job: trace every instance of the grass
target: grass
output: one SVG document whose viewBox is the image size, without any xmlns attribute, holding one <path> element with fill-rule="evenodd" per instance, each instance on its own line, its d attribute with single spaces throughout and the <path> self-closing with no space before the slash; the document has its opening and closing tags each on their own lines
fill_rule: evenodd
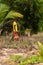
<svg viewBox="0 0 43 65">
<path fill-rule="evenodd" d="M 23 57 L 23 55 L 11 55 L 10 58 L 11 60 L 18 61 L 19 59 Z"/>
<path fill-rule="evenodd" d="M 14 65 L 16 61 L 17 62 L 21 57 L 22 59 L 23 55 L 17 55 L 19 54 L 15 55 L 10 55 L 10 58 L 8 59 L 6 59 L 2 62 L 4 63 L 8 63 L 13 65 L 13 63 Z"/>
<path fill-rule="evenodd" d="M 43 58 L 42 57 L 37 55 L 33 55 L 27 58 L 24 58 L 24 60 L 22 55 L 11 55 L 9 59 L 6 59 L 2 62 L 6 63 L 13 64 L 11 65 L 15 64 L 16 61 L 17 65 L 24 65 L 31 64 L 38 63 L 42 62 L 43 64 Z M 18 59 L 19 61 L 21 61 L 17 63 Z M 20 59 L 22 58 L 22 60 L 19 60 Z"/>
<path fill-rule="evenodd" d="M 24 65 L 37 63 L 43 62 L 43 59 L 37 55 L 33 55 L 30 57 L 25 59 L 18 64 L 19 65 Z"/>
<path fill-rule="evenodd" d="M 34 44 L 34 42 L 37 42 L 38 39 L 39 41 L 43 42 L 43 38 L 42 38 L 43 34 L 41 35 L 41 33 L 36 34 L 36 37 L 34 37 L 34 35 L 33 36 L 30 36 L 30 38 L 25 36 L 22 36 L 19 38 L 19 40 L 16 41 L 15 40 L 14 41 L 12 40 L 10 41 L 10 39 L 9 36 L 0 36 L 0 48 L 2 47 L 2 48 L 20 48 L 21 49 L 29 48 L 29 46 L 31 46 L 32 43 Z M 40 36 L 38 37 L 38 35 Z M 41 35 L 41 36 L 40 35 Z"/>
</svg>

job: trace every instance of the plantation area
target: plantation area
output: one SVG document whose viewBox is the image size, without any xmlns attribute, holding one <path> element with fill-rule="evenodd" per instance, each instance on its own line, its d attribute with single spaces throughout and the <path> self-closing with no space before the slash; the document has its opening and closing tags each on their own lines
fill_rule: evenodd
<svg viewBox="0 0 43 65">
<path fill-rule="evenodd" d="M 0 0 L 0 65 L 43 65 L 43 0 Z"/>
</svg>

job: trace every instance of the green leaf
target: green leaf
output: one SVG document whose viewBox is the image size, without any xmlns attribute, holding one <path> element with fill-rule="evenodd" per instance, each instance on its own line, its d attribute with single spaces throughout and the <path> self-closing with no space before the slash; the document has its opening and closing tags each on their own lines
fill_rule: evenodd
<svg viewBox="0 0 43 65">
<path fill-rule="evenodd" d="M 0 13 L 1 13 L 5 12 L 9 10 L 9 6 L 5 5 L 7 4 L 0 3 Z"/>
<path fill-rule="evenodd" d="M 3 3 L 0 3 L 0 23 L 4 20 L 6 12 L 9 10 L 9 6 Z"/>
<path fill-rule="evenodd" d="M 43 47 L 42 42 L 41 44 L 38 40 L 38 46 L 40 51 L 40 55 L 43 56 Z"/>
<path fill-rule="evenodd" d="M 18 55 L 20 54 L 16 55 L 11 55 L 10 58 L 11 60 L 16 61 L 23 57 L 23 55 Z"/>
<path fill-rule="evenodd" d="M 26 65 L 32 63 L 34 63 L 43 62 L 43 58 L 41 56 L 35 55 L 33 55 L 28 58 L 26 58 L 17 65 Z"/>
<path fill-rule="evenodd" d="M 10 11 L 6 17 L 7 18 L 12 18 L 16 17 L 23 18 L 23 15 L 21 13 L 13 11 Z"/>
<path fill-rule="evenodd" d="M 4 13 L 0 13 L 0 22 L 1 24 L 4 19 L 4 15 L 5 17 L 6 12 L 2 12 Z"/>
</svg>

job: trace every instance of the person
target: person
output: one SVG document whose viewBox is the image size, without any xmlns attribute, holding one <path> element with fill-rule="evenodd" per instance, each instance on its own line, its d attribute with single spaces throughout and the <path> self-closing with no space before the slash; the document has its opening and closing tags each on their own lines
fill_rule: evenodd
<svg viewBox="0 0 43 65">
<path fill-rule="evenodd" d="M 12 32 L 14 40 L 17 40 L 19 38 L 18 31 L 17 22 L 15 20 L 13 23 L 13 32 Z"/>
</svg>

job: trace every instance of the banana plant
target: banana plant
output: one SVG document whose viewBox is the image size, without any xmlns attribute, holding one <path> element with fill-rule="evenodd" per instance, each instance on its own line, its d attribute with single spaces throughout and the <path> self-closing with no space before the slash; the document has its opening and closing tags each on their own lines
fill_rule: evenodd
<svg viewBox="0 0 43 65">
<path fill-rule="evenodd" d="M 9 6 L 5 5 L 7 4 L 0 3 L 0 23 L 2 23 L 2 21 L 3 21 L 7 11 L 9 10 Z"/>
<path fill-rule="evenodd" d="M 13 10 L 14 11 L 10 11 L 6 17 L 7 18 L 12 18 L 16 17 L 21 18 L 24 16 L 18 12 L 16 12 Z"/>
<path fill-rule="evenodd" d="M 11 0 L 13 1 L 7 0 L 9 1 L 5 0 L 7 1 L 1 0 L 0 1 L 0 26 L 2 26 L 6 19 L 10 18 L 14 19 L 12 18 L 18 18 L 16 17 L 23 18 L 23 15 L 20 13 L 16 11 L 15 10 L 13 5 L 14 3 L 13 2 L 15 1 Z M 10 2 L 10 3 L 9 4 L 9 2 Z M 12 5 L 12 3 L 13 3 L 13 4 Z"/>
<path fill-rule="evenodd" d="M 12 21 L 14 18 L 23 18 L 23 15 L 20 12 L 17 12 L 17 10 L 15 10 L 18 6 L 16 5 L 14 0 L 5 0 L 5 1 L 4 0 L 0 0 L 0 27 L 3 30 L 1 31 L 1 36 L 7 30 L 9 32 L 9 30 L 11 30 L 12 28 L 11 28 L 12 26 L 11 24 L 9 29 L 9 26 L 6 25 L 10 24 L 10 22 L 6 22 L 6 20 L 8 20 L 8 19 Z M 9 2 L 11 2 L 9 3 Z M 8 28 L 6 29 L 6 28 Z M 15 8 L 16 7 L 16 8 Z M 11 28 L 11 29 L 10 28 Z"/>
<path fill-rule="evenodd" d="M 38 41 L 39 53 L 43 58 L 43 44 Z"/>
</svg>

